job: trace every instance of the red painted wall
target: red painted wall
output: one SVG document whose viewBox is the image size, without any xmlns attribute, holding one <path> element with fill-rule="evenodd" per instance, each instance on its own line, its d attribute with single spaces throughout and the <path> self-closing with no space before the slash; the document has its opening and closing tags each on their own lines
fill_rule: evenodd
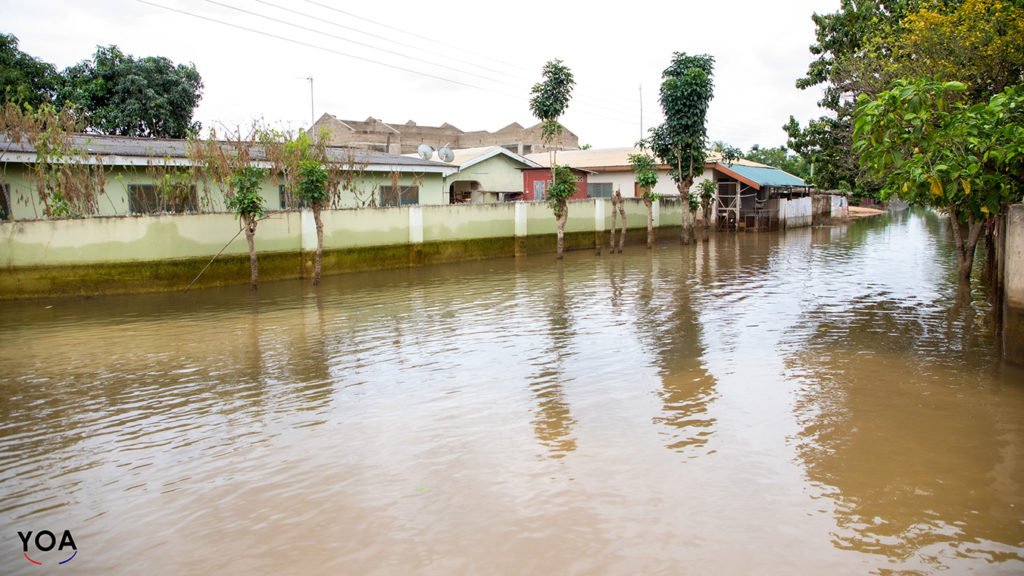
<svg viewBox="0 0 1024 576">
<path fill-rule="evenodd" d="M 524 200 L 529 201 L 535 200 L 534 195 L 534 183 L 538 181 L 546 182 L 549 187 L 551 179 L 551 170 L 548 168 L 531 168 L 523 170 L 524 185 Z M 587 199 L 587 179 L 588 173 L 573 168 L 572 172 L 578 179 L 576 188 L 576 192 L 571 199 Z"/>
</svg>

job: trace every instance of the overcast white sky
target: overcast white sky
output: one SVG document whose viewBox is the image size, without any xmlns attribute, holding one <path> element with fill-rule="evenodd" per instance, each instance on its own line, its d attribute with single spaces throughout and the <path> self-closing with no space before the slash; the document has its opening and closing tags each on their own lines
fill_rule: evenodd
<svg viewBox="0 0 1024 576">
<path fill-rule="evenodd" d="M 660 76 L 675 51 L 715 56 L 715 95 L 708 115 L 709 137 L 743 147 L 785 145 L 783 125 L 791 114 L 803 122 L 822 113 L 815 107 L 821 91 L 796 89 L 793 82 L 806 71 L 815 34 L 811 14 L 835 12 L 840 0 L 758 0 L 601 2 L 597 1 L 497 2 L 449 0 L 350 2 L 327 0 L 0 0 L 0 31 L 18 36 L 21 50 L 63 68 L 91 57 L 98 45 L 115 44 L 134 57 L 163 55 L 178 63 L 195 63 L 206 85 L 196 116 L 205 126 L 247 124 L 259 117 L 278 127 L 296 129 L 310 125 L 310 86 L 306 77 L 313 76 L 315 117 L 327 112 L 343 119 L 378 118 L 390 123 L 452 124 L 463 130 L 496 130 L 515 121 L 527 126 L 536 123 L 528 108 L 529 91 L 547 60 L 560 57 L 573 71 L 578 85 L 562 123 L 579 136 L 581 144 L 605 147 L 630 146 L 641 136 L 641 86 L 643 130 L 663 121 L 657 99 Z"/>
</svg>

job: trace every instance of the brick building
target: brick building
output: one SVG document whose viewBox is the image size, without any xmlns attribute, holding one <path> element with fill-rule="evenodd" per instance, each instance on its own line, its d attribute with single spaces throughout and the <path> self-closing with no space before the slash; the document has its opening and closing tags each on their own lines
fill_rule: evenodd
<svg viewBox="0 0 1024 576">
<path fill-rule="evenodd" d="M 437 126 L 421 126 L 412 121 L 402 124 L 389 124 L 369 116 L 365 121 L 340 120 L 332 115 L 325 113 L 314 125 L 314 130 L 326 129 L 331 133 L 331 145 L 350 147 L 399 154 L 415 153 L 419 145 L 427 144 L 436 149 L 446 145 L 451 149 L 499 146 L 521 155 L 545 151 L 553 148 L 559 150 L 575 150 L 579 148 L 578 137 L 568 129 L 564 129 L 561 137 L 554 142 L 550 148 L 542 145 L 540 124 L 526 128 L 515 122 L 495 132 L 483 131 L 466 132 L 448 123 Z"/>
</svg>

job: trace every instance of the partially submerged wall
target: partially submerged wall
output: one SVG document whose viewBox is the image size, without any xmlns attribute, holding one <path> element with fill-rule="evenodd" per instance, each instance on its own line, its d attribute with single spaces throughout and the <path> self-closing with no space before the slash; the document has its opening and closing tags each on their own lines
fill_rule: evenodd
<svg viewBox="0 0 1024 576">
<path fill-rule="evenodd" d="M 1006 223 L 1004 278 L 1004 295 L 1003 340 L 1004 358 L 1009 362 L 1024 366 L 1024 203 L 1010 206 L 1007 216 Z"/>
<path fill-rule="evenodd" d="M 0 276 L 0 299 L 182 289 L 223 249 L 197 286 L 210 286 L 248 282 L 248 248 L 237 219 L 229 213 L 0 222 L 0 260 L 5 270 Z M 324 211 L 324 273 L 422 265 L 430 263 L 555 251 L 556 223 L 549 206 L 542 202 L 440 205 Z M 259 223 L 255 240 L 262 280 L 306 277 L 311 276 L 317 241 L 314 217 L 310 211 L 272 211 Z M 566 231 L 567 250 L 606 247 L 612 217 L 611 202 L 606 199 L 570 201 Z M 683 207 L 677 198 L 666 198 L 653 205 L 653 221 L 660 241 L 677 242 Z M 629 241 L 644 242 L 647 219 L 646 207 L 640 199 L 625 199 Z"/>
</svg>

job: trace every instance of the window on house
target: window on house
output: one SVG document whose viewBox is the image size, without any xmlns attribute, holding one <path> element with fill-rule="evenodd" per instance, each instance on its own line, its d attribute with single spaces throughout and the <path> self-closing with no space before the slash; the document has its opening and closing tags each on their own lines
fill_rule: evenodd
<svg viewBox="0 0 1024 576">
<path fill-rule="evenodd" d="M 610 198 L 612 195 L 612 183 L 587 183 L 587 198 Z"/>
<path fill-rule="evenodd" d="M 381 206 L 398 206 L 419 205 L 419 197 L 418 186 L 400 186 L 396 188 L 389 185 L 387 186 L 380 186 L 381 200 Z"/>
<path fill-rule="evenodd" d="M 535 201 L 544 201 L 546 198 L 546 190 L 550 181 L 534 181 L 533 185 L 534 187 L 534 193 L 533 197 Z"/>
<path fill-rule="evenodd" d="M 0 220 L 7 220 L 12 217 L 12 213 L 10 201 L 10 184 L 0 184 Z"/>
<path fill-rule="evenodd" d="M 301 199 L 285 185 L 279 185 L 279 202 L 281 210 L 294 209 L 304 209 L 309 208 L 309 204 L 303 199 Z"/>
<path fill-rule="evenodd" d="M 136 214 L 182 213 L 198 211 L 198 197 L 195 185 L 160 187 L 152 185 L 128 185 L 129 213 Z"/>
</svg>

